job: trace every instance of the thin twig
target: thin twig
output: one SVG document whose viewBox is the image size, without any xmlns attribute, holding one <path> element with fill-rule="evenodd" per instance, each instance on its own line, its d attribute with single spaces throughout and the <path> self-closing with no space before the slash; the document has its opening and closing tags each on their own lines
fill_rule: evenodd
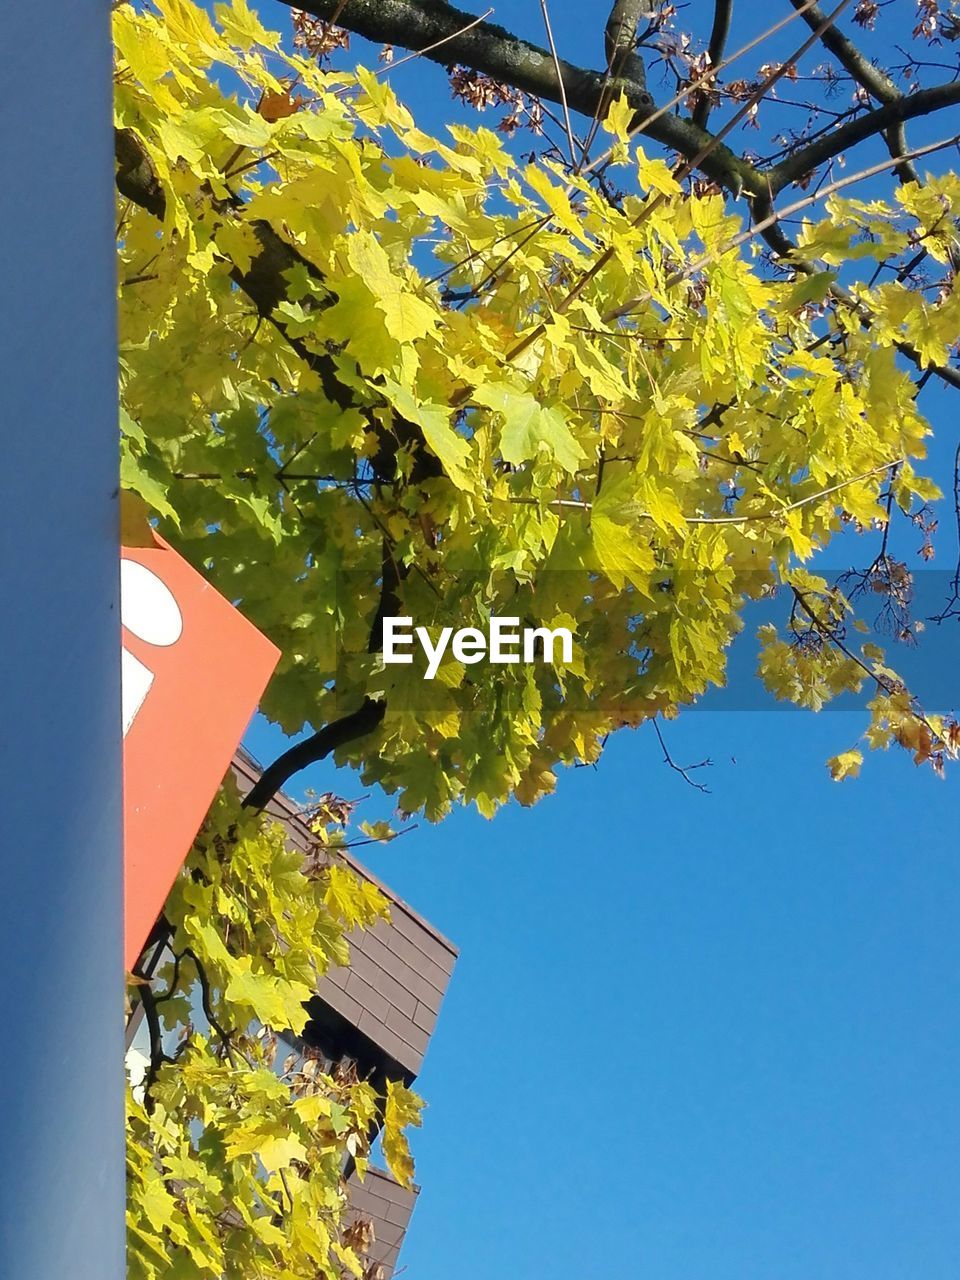
<svg viewBox="0 0 960 1280">
<path fill-rule="evenodd" d="M 465 257 L 446 267 L 436 275 L 425 280 L 424 285 L 428 287 L 438 282 L 482 255 L 486 251 L 496 247 L 504 241 L 532 229 L 536 229 L 545 225 L 552 220 L 552 214 L 540 216 L 505 232 L 491 243 L 486 250 L 474 250 Z"/>
<path fill-rule="evenodd" d="M 678 773 L 689 786 L 698 791 L 705 794 L 711 794 L 709 787 L 696 781 L 688 775 L 696 770 L 713 766 L 713 761 L 709 758 L 692 765 L 682 766 L 676 763 L 669 752 L 657 719 L 655 716 L 651 721 L 664 754 L 664 762 L 674 771 Z"/>
<path fill-rule="evenodd" d="M 358 848 L 374 844 L 388 844 L 412 831 L 418 829 L 419 824 L 413 823 L 382 838 L 373 837 L 345 842 L 331 851 L 336 852 Z"/>
<path fill-rule="evenodd" d="M 733 0 L 715 0 L 714 20 L 707 51 L 707 65 L 714 78 L 716 74 L 714 69 L 722 59 L 724 50 L 730 29 L 733 7 Z M 711 109 L 710 91 L 708 88 L 700 97 L 696 103 L 691 118 L 698 127 L 705 128 L 708 122 Z"/>
<path fill-rule="evenodd" d="M 203 1012 L 212 1030 L 216 1032 L 231 1062 L 236 1065 L 238 1058 L 229 1033 L 225 1030 L 217 1019 L 212 1007 L 212 995 L 208 977 L 202 963 L 192 948 L 184 948 L 182 954 L 189 957 L 194 961 L 201 990 L 201 1000 Z"/>
<path fill-rule="evenodd" d="M 377 70 L 376 75 L 384 75 L 413 60 L 419 59 L 469 31 L 490 17 L 495 11 L 493 7 L 489 8 L 475 19 L 458 30 L 423 48 L 412 52 L 399 60 Z"/>
<path fill-rule="evenodd" d="M 685 84 L 683 88 L 668 101 L 662 104 L 658 109 L 629 131 L 628 137 L 632 139 L 641 135 L 655 123 L 667 115 L 693 92 L 705 85 L 721 71 L 727 69 L 735 62 L 787 26 L 809 8 L 815 4 L 817 0 L 809 0 L 803 9 L 795 11 L 770 27 L 741 47 L 716 67 L 711 68 L 700 76 Z M 582 171 L 588 174 L 607 161 L 615 153 L 616 143 Z"/>
<path fill-rule="evenodd" d="M 571 165 L 576 168 L 575 141 L 560 62 L 555 43 L 546 0 L 540 0 L 540 6 L 551 54 L 553 58 L 559 85 L 565 128 L 569 146 Z"/>
<path fill-rule="evenodd" d="M 860 475 L 851 478 L 770 511 L 736 516 L 682 516 L 684 522 L 690 525 L 737 525 L 777 520 L 786 514 L 817 502 L 846 488 L 898 467 L 905 461 L 901 458 L 893 462 L 884 464 Z M 541 505 L 554 509 L 568 509 L 588 511 L 593 510 L 593 503 L 574 499 L 554 499 L 542 504 L 535 498 L 516 496 L 508 499 L 512 504 L 529 505 Z M 639 520 L 654 520 L 650 512 L 638 512 L 632 518 Z"/>
<path fill-rule="evenodd" d="M 149 1033 L 150 1051 L 148 1068 L 143 1080 L 144 1104 L 148 1112 L 152 1111 L 153 1103 L 150 1095 L 152 1086 L 162 1065 L 173 1060 L 163 1050 L 162 1031 L 152 990 L 148 984 L 140 988 L 140 997 Z"/>
</svg>

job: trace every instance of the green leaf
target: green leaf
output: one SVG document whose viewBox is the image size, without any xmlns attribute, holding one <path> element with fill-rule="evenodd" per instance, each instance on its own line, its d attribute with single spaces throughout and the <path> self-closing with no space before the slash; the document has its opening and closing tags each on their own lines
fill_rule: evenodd
<svg viewBox="0 0 960 1280">
<path fill-rule="evenodd" d="M 819 303 L 823 302 L 837 278 L 837 272 L 823 271 L 804 275 L 792 286 L 783 304 L 786 311 L 792 312 L 810 303 Z"/>
<path fill-rule="evenodd" d="M 267 1026 L 281 1030 L 291 1030 L 299 1034 L 307 1020 L 303 1006 L 313 993 L 305 983 L 283 981 L 268 973 L 254 971 L 251 957 L 239 955 L 234 964 L 235 971 L 224 992 L 226 1002 L 248 1008 L 252 1016 Z"/>
<path fill-rule="evenodd" d="M 542 455 L 555 462 L 566 471 L 574 473 L 585 454 L 573 435 L 563 411 L 558 406 L 544 406 L 531 394 L 517 390 L 506 382 L 486 382 L 474 390 L 472 397 L 475 402 L 500 414 L 503 420 L 500 441 L 500 451 L 505 461 L 517 465 L 536 460 Z"/>
</svg>

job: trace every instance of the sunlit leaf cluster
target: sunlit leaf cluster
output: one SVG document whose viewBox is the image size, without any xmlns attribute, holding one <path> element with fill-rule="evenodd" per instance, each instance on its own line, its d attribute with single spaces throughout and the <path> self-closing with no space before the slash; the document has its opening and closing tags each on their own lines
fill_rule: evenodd
<svg viewBox="0 0 960 1280">
<path fill-rule="evenodd" d="M 491 813 L 512 794 L 528 804 L 552 788 L 558 765 L 595 761 L 611 731 L 675 713 L 726 680 L 727 653 L 749 601 L 781 588 L 793 600 L 792 575 L 843 530 L 882 528 L 892 505 L 911 513 L 937 493 L 921 471 L 927 428 L 897 344 L 909 340 L 928 361 L 945 360 L 959 330 L 956 294 L 930 296 L 885 279 L 836 299 L 838 269 L 857 254 L 878 259 L 919 241 L 941 259 L 960 198 L 956 176 L 904 186 L 891 204 L 836 196 L 806 211 L 801 250 L 817 272 L 770 272 L 724 198 L 684 181 L 630 133 L 631 110 L 615 102 L 607 116 L 604 175 L 517 156 L 496 132 L 450 125 L 441 139 L 422 132 L 380 71 L 328 72 L 263 26 L 243 0 L 207 11 L 184 0 L 163 0 L 155 7 L 120 6 L 115 12 L 117 126 L 142 160 L 142 194 L 120 200 L 119 236 L 125 484 L 146 498 L 166 534 L 280 647 L 283 656 L 262 708 L 288 732 L 331 725 L 371 701 L 382 712 L 360 737 L 339 742 L 337 756 L 398 795 L 401 809 L 440 817 L 455 800 Z M 566 665 L 468 666 L 449 656 L 429 685 L 418 668 L 383 666 L 376 634 L 382 612 L 410 615 L 422 626 L 483 626 L 492 614 L 576 630 L 575 659 Z M 820 645 L 791 634 L 762 658 L 763 677 L 776 694 L 812 706 L 865 684 L 881 699 L 905 695 L 911 723 L 931 725 L 930 759 L 954 749 L 899 684 L 873 672 L 874 658 L 846 654 L 824 596 L 804 586 Z"/>
<path fill-rule="evenodd" d="M 384 1097 L 346 1061 L 332 1065 L 298 1038 L 308 1018 L 304 1007 L 329 965 L 348 962 L 347 934 L 387 916 L 386 901 L 377 889 L 335 858 L 343 839 L 340 812 L 323 802 L 312 816 L 318 845 L 308 859 L 287 847 L 284 829 L 242 810 L 229 788 L 220 795 L 164 909 L 162 962 L 150 981 L 131 986 L 132 1000 L 142 1003 L 150 1044 L 148 1059 L 128 1094 L 128 1274 L 132 1280 L 281 1280 L 366 1274 L 371 1225 L 349 1217 L 345 1177 L 351 1166 L 362 1177 L 368 1164 L 372 1134 L 383 1125 L 383 1156 L 405 1186 L 412 1179 L 413 1165 L 403 1128 L 419 1122 L 420 1100 L 400 1082 L 389 1083 Z"/>
</svg>

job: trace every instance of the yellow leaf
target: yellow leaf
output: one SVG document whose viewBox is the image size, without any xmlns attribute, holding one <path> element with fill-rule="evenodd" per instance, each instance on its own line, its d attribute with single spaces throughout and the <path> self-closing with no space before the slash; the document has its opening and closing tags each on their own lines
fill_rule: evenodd
<svg viewBox="0 0 960 1280">
<path fill-rule="evenodd" d="M 567 417 L 558 406 L 542 405 L 533 395 L 515 389 L 505 382 L 489 382 L 475 389 L 473 397 L 476 402 L 501 414 L 504 420 L 501 437 L 501 454 L 506 461 L 517 464 L 535 460 L 542 452 L 551 457 L 566 471 L 575 472 L 584 453 L 573 435 Z"/>
<path fill-rule="evenodd" d="M 630 105 L 625 93 L 621 92 L 615 101 L 611 103 L 603 123 L 603 128 L 621 143 L 625 143 L 629 140 L 630 126 L 636 114 L 635 110 Z"/>
<path fill-rule="evenodd" d="M 409 1187 L 413 1184 L 414 1164 L 404 1129 L 410 1126 L 419 1127 L 421 1123 L 422 1100 L 413 1092 L 398 1082 L 388 1081 L 384 1118 L 384 1127 L 381 1142 L 383 1154 L 390 1171 L 402 1186 Z"/>
<path fill-rule="evenodd" d="M 663 484 L 662 479 L 654 480 L 643 477 L 638 487 L 637 499 L 644 508 L 655 526 L 664 533 L 678 532 L 684 535 L 687 531 L 687 523 L 674 492 Z"/>
<path fill-rule="evenodd" d="M 171 90 L 169 83 L 170 61 L 170 50 L 166 41 L 162 39 L 156 26 L 149 26 L 134 14 L 132 8 L 124 5 L 114 9 L 113 28 L 114 40 L 117 50 L 140 85 L 150 93 L 157 105 L 164 113 L 176 115 L 183 110 L 183 103 Z"/>
<path fill-rule="evenodd" d="M 269 1172 L 275 1172 L 280 1169 L 289 1167 L 294 1160 L 303 1160 L 306 1155 L 306 1150 L 302 1142 L 293 1136 L 266 1137 L 258 1148 L 257 1154 L 265 1169 Z"/>
<path fill-rule="evenodd" d="M 641 186 L 645 191 L 654 190 L 668 196 L 676 195 L 680 193 L 682 189 L 673 175 L 669 166 L 660 158 L 649 159 L 640 151 L 637 158 L 638 166 L 638 179 Z"/>
<path fill-rule="evenodd" d="M 241 49 L 248 50 L 258 45 L 267 48 L 276 48 L 280 41 L 279 33 L 266 30 L 245 0 L 231 0 L 230 4 L 216 4 L 215 9 L 216 17 L 222 28 L 227 39 Z"/>
<path fill-rule="evenodd" d="M 157 6 L 165 17 L 168 30 L 176 41 L 187 46 L 192 57 L 214 56 L 222 42 L 209 17 L 203 8 L 186 0 L 157 0 Z"/>
<path fill-rule="evenodd" d="M 828 767 L 834 781 L 840 781 L 850 778 L 855 778 L 859 775 L 863 760 L 863 755 L 859 750 L 853 749 L 831 758 L 828 762 Z"/>
<path fill-rule="evenodd" d="M 590 243 L 584 232 L 583 226 L 571 206 L 570 201 L 563 188 L 554 183 L 540 165 L 529 165 L 525 171 L 524 176 L 527 183 L 543 200 L 559 224 L 572 235 L 585 242 Z"/>
<path fill-rule="evenodd" d="M 439 315 L 435 308 L 406 287 L 401 274 L 393 267 L 384 249 L 371 231 L 359 231 L 350 237 L 347 252 L 350 264 L 373 295 L 375 304 L 384 314 L 387 330 L 395 340 L 402 343 L 424 338 L 435 330 L 439 322 Z"/>
<path fill-rule="evenodd" d="M 653 551 L 647 542 L 641 538 L 636 528 L 632 528 L 616 522 L 601 512 L 594 512 L 591 519 L 591 529 L 594 549 L 599 566 L 614 585 L 620 589 L 627 580 L 643 591 L 649 587 L 649 576 L 655 564 Z"/>
</svg>

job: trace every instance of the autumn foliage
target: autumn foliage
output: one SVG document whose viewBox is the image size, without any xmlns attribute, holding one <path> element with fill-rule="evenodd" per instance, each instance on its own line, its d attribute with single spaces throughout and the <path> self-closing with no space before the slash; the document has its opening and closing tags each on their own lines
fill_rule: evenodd
<svg viewBox="0 0 960 1280">
<path fill-rule="evenodd" d="M 327 856 L 344 842 L 340 809 L 315 814 L 319 859 L 306 865 L 254 811 L 301 766 L 330 753 L 398 796 L 399 809 L 439 818 L 457 801 L 491 814 L 511 796 L 530 804 L 553 788 L 559 766 L 597 761 L 611 731 L 671 718 L 726 681 L 729 649 L 756 599 L 786 601 L 781 624 L 762 627 L 758 678 L 774 696 L 816 710 L 842 694 L 863 694 L 865 734 L 829 762 L 838 780 L 856 775 L 866 749 L 898 745 L 939 770 L 960 746 L 957 722 L 918 702 L 856 614 L 863 598 L 819 572 L 817 557 L 839 536 L 879 534 L 882 547 L 860 579 L 895 604 L 908 590 L 884 533 L 899 510 L 929 535 L 936 487 L 923 470 L 928 427 L 916 398 L 932 372 L 950 381 L 960 313 L 952 284 L 960 178 L 913 170 L 939 143 L 873 166 L 871 175 L 899 165 L 901 183 L 889 199 L 861 195 L 852 172 L 818 183 L 797 163 L 793 203 L 773 214 L 760 172 L 702 132 L 709 113 L 723 101 L 749 126 L 771 85 L 793 75 L 787 62 L 718 86 L 710 57 L 678 43 L 664 55 L 684 62 L 680 94 L 654 116 L 638 60 L 625 81 L 609 73 L 632 50 L 608 24 L 609 64 L 588 141 L 527 154 L 512 142 L 522 128 L 540 137 L 550 110 L 532 92 L 457 63 L 449 81 L 460 101 L 502 111 L 499 130 L 450 125 L 439 138 L 422 131 L 389 85 L 393 46 L 375 69 L 331 70 L 326 60 L 350 46 L 345 29 L 299 11 L 291 39 L 266 30 L 245 0 L 206 9 L 185 0 L 115 7 L 118 238 L 124 488 L 143 513 L 278 645 L 283 655 L 262 710 L 287 731 L 312 735 L 269 769 L 245 810 L 224 793 L 167 906 L 164 964 L 139 990 L 150 1032 L 149 1066 L 130 1104 L 131 1276 L 177 1280 L 363 1274 L 363 1253 L 344 1228 L 344 1161 L 366 1161 L 372 1127 L 386 1123 L 384 1150 L 401 1180 L 413 1176 L 402 1128 L 418 1119 L 418 1100 L 397 1085 L 379 1098 L 367 1082 L 323 1070 L 307 1056 L 278 1061 L 277 1035 L 302 1029 L 305 1002 L 328 965 L 346 961 L 346 933 L 380 916 L 385 904 Z M 507 616 L 576 635 L 573 651 L 549 664 L 467 665 L 446 653 L 434 678 L 382 662 L 383 618 L 405 614 L 434 633 Z M 940 289 L 913 287 L 916 254 L 945 271 Z M 655 154 L 651 138 L 686 140 L 685 159 Z M 858 4 L 856 23 L 869 28 L 879 6 Z M 783 189 L 797 147 L 774 170 Z M 779 218 L 790 214 L 796 243 L 784 242 Z M 420 6 L 434 22 L 449 6 Z"/>
<path fill-rule="evenodd" d="M 771 272 L 756 254 L 754 234 L 720 194 L 685 182 L 687 171 L 648 153 L 624 98 L 608 107 L 602 157 L 578 167 L 518 158 L 493 131 L 451 125 L 444 140 L 422 132 L 379 71 L 331 72 L 269 32 L 243 3 L 219 7 L 216 22 L 184 0 L 166 0 L 157 14 L 117 11 L 117 120 L 128 159 L 119 183 L 125 484 L 142 495 L 168 535 L 283 651 L 262 709 L 291 734 L 312 725 L 326 750 L 399 796 L 400 808 L 439 817 L 454 800 L 491 812 L 511 794 L 528 804 L 553 786 L 557 765 L 596 760 L 610 731 L 676 713 L 725 679 L 726 656 L 749 599 L 776 591 L 800 602 L 785 640 L 766 639 L 760 673 L 775 695 L 818 704 L 844 690 L 866 689 L 871 741 L 916 743 L 918 722 L 927 728 L 920 754 L 938 762 L 954 751 L 949 723 L 920 708 L 884 663 L 851 643 L 850 604 L 810 563 L 844 527 L 882 527 L 892 506 L 915 512 L 937 492 L 921 468 L 928 429 L 899 351 L 909 345 L 922 364 L 947 362 L 958 329 L 956 295 L 929 296 L 888 279 L 841 288 L 841 266 L 851 260 L 885 260 L 922 240 L 930 259 L 947 262 L 960 183 L 952 173 L 900 187 L 889 204 L 844 192 L 800 198 L 802 270 Z M 576 631 L 575 661 L 549 669 L 472 667 L 446 661 L 426 696 L 419 672 L 381 664 L 377 631 L 383 614 L 409 614 L 428 627 L 480 624 L 493 613 Z M 270 775 L 279 785 L 296 764 Z"/>
</svg>

